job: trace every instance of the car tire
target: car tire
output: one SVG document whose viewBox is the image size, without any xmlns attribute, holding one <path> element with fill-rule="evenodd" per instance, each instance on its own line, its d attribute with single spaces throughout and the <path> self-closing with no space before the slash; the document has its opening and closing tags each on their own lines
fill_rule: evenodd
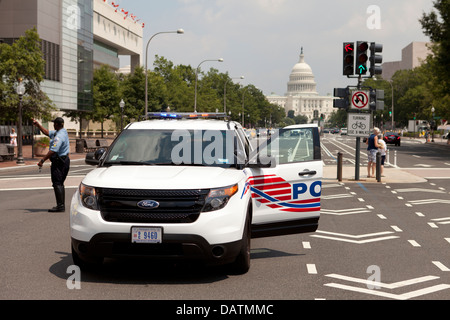
<svg viewBox="0 0 450 320">
<path fill-rule="evenodd" d="M 237 275 L 241 275 L 245 274 L 249 271 L 251 262 L 250 252 L 251 246 L 251 224 L 250 215 L 247 215 L 246 223 L 242 240 L 242 246 L 240 251 L 235 261 L 231 265 L 231 270 L 233 274 Z"/>
<path fill-rule="evenodd" d="M 91 258 L 81 257 L 75 250 L 72 245 L 71 249 L 72 253 L 72 259 L 75 265 L 77 265 L 81 270 L 90 271 L 96 270 L 101 267 L 102 264 L 104 259 L 100 257 Z"/>
</svg>

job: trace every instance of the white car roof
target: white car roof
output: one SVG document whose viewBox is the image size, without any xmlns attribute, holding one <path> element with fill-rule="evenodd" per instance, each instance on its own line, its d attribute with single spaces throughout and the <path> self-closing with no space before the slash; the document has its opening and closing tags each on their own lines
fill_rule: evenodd
<svg viewBox="0 0 450 320">
<path fill-rule="evenodd" d="M 175 130 L 173 129 L 182 130 L 228 130 L 233 129 L 238 125 L 235 123 L 222 120 L 200 119 L 196 119 L 192 120 L 188 119 L 175 120 L 169 119 L 159 119 L 157 120 L 151 120 L 133 123 L 128 126 L 126 130 Z"/>
<path fill-rule="evenodd" d="M 283 128 L 286 129 L 296 129 L 307 128 L 316 127 L 317 129 L 318 125 L 316 124 L 295 124 L 297 125 L 293 125 Z"/>
</svg>

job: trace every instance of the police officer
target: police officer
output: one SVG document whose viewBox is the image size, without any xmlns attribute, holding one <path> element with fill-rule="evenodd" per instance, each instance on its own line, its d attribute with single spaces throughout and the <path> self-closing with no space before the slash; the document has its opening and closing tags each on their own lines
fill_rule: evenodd
<svg viewBox="0 0 450 320">
<path fill-rule="evenodd" d="M 64 184 L 70 168 L 70 161 L 69 157 L 70 147 L 69 139 L 67 131 L 64 127 L 64 120 L 59 117 L 53 121 L 55 130 L 50 131 L 46 129 L 39 123 L 33 119 L 33 124 L 39 128 L 42 133 L 50 138 L 50 146 L 49 151 L 38 164 L 41 169 L 46 160 L 51 160 L 51 177 L 56 200 L 57 206 L 47 211 L 52 212 L 65 212 L 65 191 Z"/>
</svg>

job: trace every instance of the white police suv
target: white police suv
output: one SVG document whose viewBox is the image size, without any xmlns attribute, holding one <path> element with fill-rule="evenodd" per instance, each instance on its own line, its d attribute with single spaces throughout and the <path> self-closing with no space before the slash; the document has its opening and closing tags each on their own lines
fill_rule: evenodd
<svg viewBox="0 0 450 320">
<path fill-rule="evenodd" d="M 137 257 L 141 258 L 201 261 L 211 265 L 229 264 L 236 273 L 246 273 L 250 266 L 250 239 L 264 237 L 312 232 L 317 231 L 319 219 L 323 169 L 318 128 L 314 125 L 297 125 L 274 131 L 250 142 L 240 124 L 229 120 L 222 114 L 171 114 L 161 113 L 150 115 L 150 120 L 130 124 L 116 139 L 108 150 L 98 150 L 95 156 L 98 161 L 98 167 L 86 176 L 72 199 L 70 221 L 73 261 L 82 268 L 101 264 L 105 258 Z"/>
</svg>

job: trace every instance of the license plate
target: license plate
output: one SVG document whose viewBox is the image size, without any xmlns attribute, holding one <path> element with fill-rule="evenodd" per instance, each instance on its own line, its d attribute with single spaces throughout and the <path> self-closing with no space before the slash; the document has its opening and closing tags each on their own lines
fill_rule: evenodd
<svg viewBox="0 0 450 320">
<path fill-rule="evenodd" d="M 140 227 L 133 227 L 131 231 L 131 239 L 132 243 L 145 244 L 158 244 L 162 243 L 163 232 L 162 228 Z"/>
</svg>

